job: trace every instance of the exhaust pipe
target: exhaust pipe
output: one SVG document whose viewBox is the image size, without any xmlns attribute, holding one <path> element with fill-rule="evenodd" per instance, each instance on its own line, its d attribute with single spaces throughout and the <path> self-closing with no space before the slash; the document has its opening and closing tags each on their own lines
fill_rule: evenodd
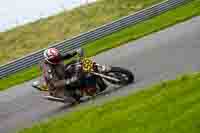
<svg viewBox="0 0 200 133">
<path fill-rule="evenodd" d="M 93 74 L 101 77 L 107 79 L 112 80 L 116 82 L 117 82 L 121 81 L 119 79 L 108 76 L 104 75 L 105 74 L 101 74 L 94 72 L 90 72 Z"/>
</svg>

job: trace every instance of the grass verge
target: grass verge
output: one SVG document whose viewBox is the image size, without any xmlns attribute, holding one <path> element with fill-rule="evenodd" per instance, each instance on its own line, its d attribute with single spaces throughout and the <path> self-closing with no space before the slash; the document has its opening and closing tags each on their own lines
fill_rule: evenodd
<svg viewBox="0 0 200 133">
<path fill-rule="evenodd" d="M 175 80 L 168 81 L 164 81 L 159 84 L 123 98 L 118 99 L 100 106 L 94 105 L 72 113 L 65 114 L 61 117 L 52 119 L 45 123 L 40 123 L 29 129 L 25 129 L 19 133 L 59 133 L 63 132 L 76 133 L 139 133 L 145 133 L 149 132 L 154 133 L 199 133 L 200 129 L 200 117 L 199 113 L 200 109 L 200 88 L 199 90 L 200 82 L 200 73 L 193 73 L 195 74 L 186 75 L 179 77 Z"/>
<path fill-rule="evenodd" d="M 200 0 L 194 0 L 189 3 L 190 4 L 184 5 L 182 6 L 167 12 L 159 16 L 153 18 L 144 22 L 138 24 L 134 26 L 129 27 L 113 34 L 88 44 L 84 46 L 85 51 L 86 49 L 87 56 L 93 56 L 103 51 L 116 47 L 125 43 L 129 41 L 137 39 L 146 35 L 160 30 L 170 26 L 188 19 L 194 16 L 196 16 L 200 15 Z M 31 68 L 17 73 L 2 79 L 0 79 L 0 90 L 4 90 L 12 86 L 34 78 L 38 76 L 39 74 L 39 69 L 35 66 Z"/>
</svg>

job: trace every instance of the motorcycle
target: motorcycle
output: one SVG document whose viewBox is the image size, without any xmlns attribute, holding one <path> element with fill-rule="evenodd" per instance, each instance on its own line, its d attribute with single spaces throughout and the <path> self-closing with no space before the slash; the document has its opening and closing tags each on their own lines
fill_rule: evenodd
<svg viewBox="0 0 200 133">
<path fill-rule="evenodd" d="M 93 97 L 101 93 L 107 89 L 109 84 L 117 85 L 121 87 L 122 87 L 134 82 L 134 74 L 130 71 L 126 69 L 120 67 L 116 67 L 107 65 L 101 65 L 97 63 L 90 58 L 85 57 L 83 49 L 81 49 L 79 55 L 76 60 L 74 60 L 66 66 L 65 71 L 65 72 L 69 73 L 70 72 L 72 76 L 76 75 L 76 77 L 80 77 L 79 78 L 78 82 L 71 84 L 71 86 L 74 90 L 74 94 L 73 95 L 76 100 L 80 102 L 81 98 L 85 96 Z M 36 88 L 41 91 L 48 91 L 48 87 L 44 84 L 38 81 L 34 82 L 33 81 L 32 87 Z M 48 95 L 43 97 L 49 100 L 62 102 L 66 102 L 63 98 L 59 98 Z"/>
</svg>

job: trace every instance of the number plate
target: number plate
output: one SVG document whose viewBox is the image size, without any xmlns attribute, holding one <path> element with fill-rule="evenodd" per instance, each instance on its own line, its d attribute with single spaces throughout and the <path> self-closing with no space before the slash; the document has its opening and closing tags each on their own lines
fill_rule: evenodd
<svg viewBox="0 0 200 133">
<path fill-rule="evenodd" d="M 87 58 L 83 58 L 81 61 L 82 63 L 82 67 L 84 72 L 92 72 L 93 70 L 93 61 L 91 59 Z"/>
</svg>

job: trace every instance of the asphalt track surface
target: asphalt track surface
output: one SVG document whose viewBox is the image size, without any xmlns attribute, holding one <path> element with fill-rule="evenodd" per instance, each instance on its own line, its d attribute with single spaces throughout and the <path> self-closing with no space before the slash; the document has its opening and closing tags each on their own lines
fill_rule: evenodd
<svg viewBox="0 0 200 133">
<path fill-rule="evenodd" d="M 115 66 L 120 66 L 129 69 L 135 73 L 136 77 L 136 83 L 112 92 L 112 93 L 99 97 L 94 100 L 89 101 L 82 104 L 77 107 L 70 108 L 64 107 L 62 103 L 51 102 L 46 100 L 42 98 L 42 94 L 30 87 L 31 82 L 26 83 L 12 88 L 6 91 L 0 93 L 0 133 L 4 133 L 15 132 L 21 128 L 30 127 L 34 123 L 36 123 L 40 120 L 45 120 L 51 116 L 65 112 L 70 111 L 78 110 L 85 106 L 93 104 L 101 104 L 104 102 L 120 96 L 124 96 L 131 93 L 144 87 L 158 82 L 162 80 L 173 79 L 178 75 L 185 73 L 188 73 L 200 70 L 200 17 L 197 17 L 190 20 L 167 29 L 145 37 L 136 41 L 127 44 L 122 46 L 100 54 L 94 58 L 98 63 L 107 64 L 111 64 Z"/>
</svg>

